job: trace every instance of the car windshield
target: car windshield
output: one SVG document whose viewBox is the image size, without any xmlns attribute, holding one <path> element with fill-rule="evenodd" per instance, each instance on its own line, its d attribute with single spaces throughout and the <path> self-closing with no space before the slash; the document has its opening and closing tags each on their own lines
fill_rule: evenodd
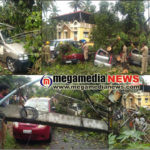
<svg viewBox="0 0 150 150">
<path fill-rule="evenodd" d="M 13 43 L 13 39 L 11 38 L 13 35 L 13 30 L 3 30 L 1 31 L 4 41 L 9 44 Z"/>
<path fill-rule="evenodd" d="M 53 41 L 50 41 L 50 46 L 55 46 L 55 43 L 57 42 Z"/>
<path fill-rule="evenodd" d="M 40 100 L 36 99 L 32 100 L 33 99 L 29 100 L 25 103 L 25 106 L 29 106 L 35 108 L 39 111 L 49 112 L 49 108 L 48 101 L 44 100 Z"/>
</svg>

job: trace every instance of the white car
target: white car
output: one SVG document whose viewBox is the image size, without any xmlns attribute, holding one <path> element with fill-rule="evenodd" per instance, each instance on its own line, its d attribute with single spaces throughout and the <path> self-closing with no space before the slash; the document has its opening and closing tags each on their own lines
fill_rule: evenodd
<svg viewBox="0 0 150 150">
<path fill-rule="evenodd" d="M 96 52 L 95 56 L 94 65 L 98 66 L 102 66 L 111 67 L 116 64 L 116 60 L 115 59 L 112 55 L 113 54 L 110 54 L 106 51 L 101 48 Z"/>
<path fill-rule="evenodd" d="M 23 42 L 17 42 L 11 38 L 11 34 L 13 31 L 13 29 L 9 29 L 1 30 L 0 28 L 0 60 L 5 63 L 6 63 L 9 70 L 13 73 L 27 70 L 30 66 L 31 65 L 29 61 L 28 55 L 25 51 L 24 44 Z"/>
</svg>

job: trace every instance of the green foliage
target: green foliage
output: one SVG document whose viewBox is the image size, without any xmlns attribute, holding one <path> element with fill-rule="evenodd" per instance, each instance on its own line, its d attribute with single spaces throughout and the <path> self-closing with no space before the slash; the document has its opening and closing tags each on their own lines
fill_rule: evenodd
<svg viewBox="0 0 150 150">
<path fill-rule="evenodd" d="M 143 149 L 148 148 L 150 144 L 148 144 L 142 143 L 142 136 L 145 135 L 143 132 L 134 130 L 128 130 L 124 129 L 126 130 L 121 131 L 119 136 L 117 136 L 112 133 L 110 133 L 108 137 L 109 139 L 109 147 L 110 149 L 114 149 L 118 148 L 118 149 L 120 148 L 127 149 L 131 148 L 130 149 L 138 148 Z"/>
<path fill-rule="evenodd" d="M 97 73 L 106 74 L 108 70 L 108 68 L 106 67 L 98 67 L 93 65 L 93 62 L 85 62 L 77 63 L 76 65 L 72 64 L 69 65 L 65 64 L 66 65 L 58 64 L 57 62 L 50 65 L 52 66 L 49 67 L 43 67 L 42 69 L 42 73 L 48 72 L 50 74 L 66 74 L 66 73 L 70 75 L 79 74 L 84 74 L 82 75 L 88 74 L 86 75 L 91 75 L 95 73 Z"/>
<path fill-rule="evenodd" d="M 20 86 L 30 81 L 30 78 L 29 77 L 19 76 L 14 76 L 10 75 L 4 76 L 5 75 L 1 76 L 0 77 L 0 83 L 3 83 L 9 85 L 10 91 L 14 89 L 14 88 L 18 88 L 18 86 Z"/>
<path fill-rule="evenodd" d="M 33 33 L 26 36 L 26 42 L 25 46 L 24 46 L 26 50 L 30 56 L 30 60 L 33 62 L 35 62 L 39 57 L 39 55 L 42 49 L 42 37 L 40 32 L 42 24 L 41 13 L 41 11 L 36 11 L 38 12 L 34 11 L 36 12 L 32 12 L 30 16 L 27 17 L 25 25 L 25 29 L 29 31 L 32 31 L 37 30 L 39 31 L 34 31 L 37 33 Z M 40 64 L 39 65 L 40 67 Z"/>
<path fill-rule="evenodd" d="M 70 7 L 74 9 L 74 11 L 77 11 L 79 8 L 81 10 L 84 6 L 84 1 L 80 0 L 75 0 L 70 2 L 69 3 Z"/>
<path fill-rule="evenodd" d="M 130 42 L 138 42 L 140 46 L 144 42 L 148 42 L 148 46 L 150 46 L 149 33 L 147 29 L 147 25 L 145 23 L 144 13 L 145 9 L 144 6 L 144 2 L 143 0 L 136 2 L 138 1 L 124 1 L 120 0 L 115 5 L 115 6 L 110 4 L 112 3 L 105 2 L 101 2 L 100 4 L 100 8 L 99 12 L 95 13 L 94 17 L 96 26 L 93 29 L 91 36 L 91 40 L 94 41 L 96 48 L 97 48 L 101 47 L 105 49 L 108 45 L 113 45 L 114 42 L 115 44 L 113 48 L 113 53 L 118 54 L 122 51 L 122 47 L 125 41 L 127 40 Z M 115 43 L 115 42 L 117 36 L 121 36 L 121 40 Z M 117 13 L 115 12 L 120 12 L 122 16 L 122 19 L 119 19 Z"/>
<path fill-rule="evenodd" d="M 5 23 L 11 25 L 15 27 L 15 31 L 14 35 L 21 32 L 22 33 L 31 32 L 33 33 L 27 34 L 25 36 L 25 44 L 24 48 L 25 48 L 30 57 L 30 59 L 34 64 L 36 60 L 37 60 L 39 56 L 39 52 L 41 51 L 42 43 L 42 39 L 40 31 L 41 30 L 42 22 L 42 13 L 40 5 L 41 5 L 40 0 L 36 1 L 37 2 L 35 6 L 34 4 L 33 6 L 34 2 L 33 0 L 24 2 L 23 0 L 14 1 L 12 0 L 12 2 L 8 1 L 5 3 L 7 4 L 2 7 L 1 8 L 1 13 L 0 20 Z M 19 42 L 23 40 L 21 39 L 15 39 L 15 42 Z M 40 64 L 39 65 L 40 67 Z"/>
<path fill-rule="evenodd" d="M 96 6 L 92 4 L 92 1 L 90 0 L 86 0 L 84 3 L 84 5 L 82 9 L 83 10 L 87 12 L 94 13 L 96 9 Z"/>
<path fill-rule="evenodd" d="M 116 144 L 116 135 L 113 135 L 113 133 L 110 133 L 108 136 L 108 141 L 109 149 L 113 149 L 115 144 Z"/>
<path fill-rule="evenodd" d="M 57 62 L 60 63 L 62 62 L 62 57 L 65 56 L 70 55 L 76 53 L 80 53 L 83 51 L 79 48 L 77 48 L 72 45 L 68 43 L 64 43 L 64 44 L 57 46 L 57 48 L 55 48 L 59 51 L 59 55 L 57 57 Z"/>
<path fill-rule="evenodd" d="M 94 15 L 95 21 L 96 26 L 93 29 L 91 35 L 91 40 L 94 41 L 95 44 L 97 48 L 102 47 L 108 46 L 112 42 L 111 39 L 116 37 L 116 36 L 119 31 L 119 25 L 118 23 L 119 19 L 114 13 L 109 10 L 107 11 L 106 7 L 103 11 L 103 9 L 99 12 Z M 103 3 L 105 3 L 104 1 Z"/>
<path fill-rule="evenodd" d="M 121 132 L 121 135 L 116 139 L 119 139 L 121 143 L 126 142 L 124 141 L 128 142 L 129 141 L 130 143 L 131 139 L 133 141 L 141 141 L 142 140 L 141 136 L 145 134 L 144 133 L 140 131 L 132 130 L 128 130 Z"/>
<path fill-rule="evenodd" d="M 6 149 L 20 149 L 21 147 L 16 143 L 15 139 L 11 136 L 9 132 L 7 130 L 6 137 L 6 141 L 4 147 Z"/>
<path fill-rule="evenodd" d="M 140 110 L 140 114 L 142 114 L 146 119 L 146 120 L 150 121 L 150 111 L 145 108 L 141 107 L 140 106 L 139 112 Z"/>
<path fill-rule="evenodd" d="M 16 27 L 17 32 L 19 32 L 23 30 L 25 26 L 25 22 L 27 17 L 30 15 L 31 11 L 29 7 L 29 4 L 28 6 L 26 2 L 25 4 L 23 0 L 19 0 L 19 1 L 16 6 L 15 3 L 12 3 L 9 1 L 2 7 L 0 19 L 2 23 L 3 22 L 9 24 L 15 27 Z"/>
<path fill-rule="evenodd" d="M 134 142 L 136 143 L 129 143 L 129 144 L 127 148 L 128 149 L 141 149 L 139 150 L 144 149 L 142 150 L 146 149 L 149 149 L 150 148 L 150 144 L 146 144 L 138 142 Z"/>
<path fill-rule="evenodd" d="M 94 102 L 98 104 L 101 104 L 106 102 L 107 104 L 106 100 L 107 102 L 106 97 L 105 97 L 102 95 L 108 96 L 108 90 L 104 90 L 97 93 L 95 93 L 91 96 L 91 100 L 92 98 Z M 100 95 L 100 93 L 101 93 L 101 94 Z"/>
<path fill-rule="evenodd" d="M 144 4 L 143 0 L 139 1 L 119 1 L 116 5 L 117 10 L 124 16 L 126 16 L 126 17 L 123 21 L 124 32 L 135 36 L 139 36 L 140 32 L 143 31 L 144 23 L 145 20 L 144 15 Z"/>
<path fill-rule="evenodd" d="M 42 21 L 41 16 L 42 18 L 42 14 L 41 11 L 36 11 L 38 12 L 34 11 L 29 15 L 31 16 L 27 17 L 25 24 L 25 29 L 28 30 L 41 29 Z"/>
</svg>

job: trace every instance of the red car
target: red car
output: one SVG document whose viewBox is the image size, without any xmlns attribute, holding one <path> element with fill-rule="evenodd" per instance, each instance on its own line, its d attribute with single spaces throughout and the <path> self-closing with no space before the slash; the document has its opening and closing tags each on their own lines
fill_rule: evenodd
<svg viewBox="0 0 150 150">
<path fill-rule="evenodd" d="M 29 139 L 35 141 L 35 140 L 39 141 L 44 140 L 51 140 L 51 127 L 46 125 L 42 125 L 36 124 L 26 123 L 17 122 L 13 123 L 13 134 L 15 138 L 15 139 L 20 140 L 27 140 Z M 44 112 L 51 112 L 51 102 L 50 98 L 30 98 L 25 104 L 25 106 L 28 106 L 36 108 L 39 111 L 43 113 Z"/>
<path fill-rule="evenodd" d="M 62 57 L 63 63 L 71 63 L 75 64 L 79 61 L 84 61 L 84 57 L 83 53 L 72 53 L 74 54 L 66 55 L 65 55 Z"/>
</svg>

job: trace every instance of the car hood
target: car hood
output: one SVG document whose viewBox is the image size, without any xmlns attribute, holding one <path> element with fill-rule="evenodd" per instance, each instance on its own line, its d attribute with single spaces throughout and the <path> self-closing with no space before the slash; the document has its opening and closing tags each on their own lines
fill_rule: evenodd
<svg viewBox="0 0 150 150">
<path fill-rule="evenodd" d="M 24 126 L 33 127 L 37 127 L 38 125 L 37 124 L 27 123 L 23 123 L 19 122 L 19 126 Z"/>
<path fill-rule="evenodd" d="M 6 44 L 6 47 L 9 48 L 9 49 L 17 54 L 25 54 L 25 50 L 24 45 L 23 43 L 14 43 L 10 44 Z"/>
</svg>

